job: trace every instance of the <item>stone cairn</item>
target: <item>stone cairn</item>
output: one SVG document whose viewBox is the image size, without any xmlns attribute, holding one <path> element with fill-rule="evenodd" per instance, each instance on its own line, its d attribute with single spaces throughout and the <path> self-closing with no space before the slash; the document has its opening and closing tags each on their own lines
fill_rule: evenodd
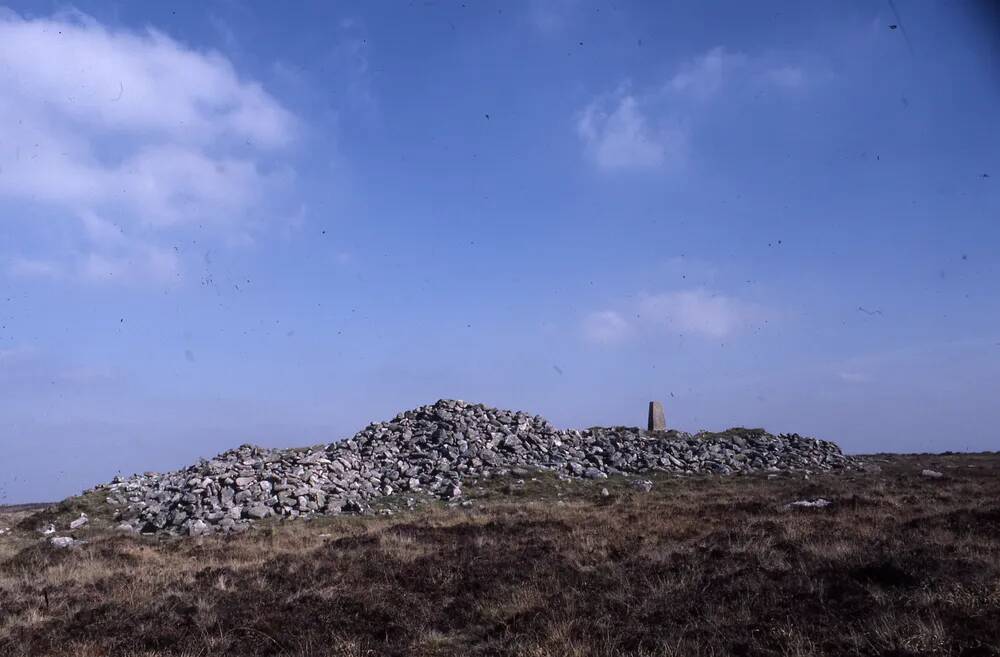
<svg viewBox="0 0 1000 657">
<path fill-rule="evenodd" d="M 370 424 L 351 438 L 314 448 L 269 449 L 246 444 L 176 472 L 138 474 L 96 487 L 116 509 L 120 529 L 139 532 L 193 535 L 243 531 L 255 520 L 274 516 L 286 518 L 365 512 L 372 501 L 389 496 L 421 494 L 459 501 L 464 481 L 532 470 L 552 471 L 562 476 L 595 479 L 657 471 L 682 475 L 769 472 L 813 472 L 849 468 L 853 462 L 833 443 L 790 434 L 772 435 L 758 429 L 732 429 L 723 432 L 690 434 L 661 428 L 662 408 L 654 432 L 630 427 L 596 427 L 584 430 L 558 430 L 540 416 L 452 400 L 441 401 L 401 413 L 389 421 Z"/>
</svg>

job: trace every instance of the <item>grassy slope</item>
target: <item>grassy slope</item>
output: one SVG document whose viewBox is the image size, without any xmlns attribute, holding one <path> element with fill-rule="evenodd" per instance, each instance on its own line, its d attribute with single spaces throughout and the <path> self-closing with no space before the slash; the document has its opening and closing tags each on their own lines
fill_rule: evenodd
<svg viewBox="0 0 1000 657">
<path fill-rule="evenodd" d="M 879 456 L 882 474 L 821 475 L 806 480 L 788 477 L 658 478 L 651 494 L 633 491 L 626 480 L 566 483 L 547 476 L 520 485 L 510 479 L 464 489 L 476 501 L 471 508 L 427 507 L 393 516 L 349 517 L 266 525 L 240 537 L 169 541 L 113 535 L 98 527 L 80 535 L 90 541 L 79 549 L 57 551 L 42 543 L 29 529 L 36 517 L 0 540 L 0 654 L 23 655 L 383 655 L 1000 655 L 1000 455 Z M 785 502 L 822 496 L 835 502 L 826 509 L 785 511 Z M 938 481 L 918 475 L 927 466 L 947 475 Z M 73 501 L 58 517 L 78 513 Z"/>
</svg>

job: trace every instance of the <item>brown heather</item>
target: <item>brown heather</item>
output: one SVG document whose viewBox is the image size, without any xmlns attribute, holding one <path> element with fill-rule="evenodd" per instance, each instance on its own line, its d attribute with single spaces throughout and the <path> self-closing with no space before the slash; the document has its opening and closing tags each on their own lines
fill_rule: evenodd
<svg viewBox="0 0 1000 657">
<path fill-rule="evenodd" d="M 472 508 L 432 506 L 391 516 L 345 517 L 261 525 L 241 536 L 163 540 L 114 534 L 100 524 L 76 535 L 88 542 L 76 548 L 57 551 L 37 536 L 25 510 L 7 511 L 0 524 L 16 530 L 0 539 L 0 655 L 190 655 L 525 655 L 529 656 L 666 655 L 1000 655 L 1000 454 L 869 457 L 883 472 L 775 477 L 655 477 L 652 493 L 632 490 L 627 480 L 561 482 L 545 475 L 519 486 L 503 480 L 464 489 Z M 785 503 L 819 497 L 833 501 L 828 508 L 785 510 Z M 944 472 L 940 480 L 920 476 L 923 467 Z"/>
</svg>

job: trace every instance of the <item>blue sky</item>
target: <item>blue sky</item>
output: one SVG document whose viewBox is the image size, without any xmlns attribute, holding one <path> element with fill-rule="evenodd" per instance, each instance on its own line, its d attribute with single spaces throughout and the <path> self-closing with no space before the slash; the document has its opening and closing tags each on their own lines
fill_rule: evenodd
<svg viewBox="0 0 1000 657">
<path fill-rule="evenodd" d="M 275 3 L 12 3 L 0 16 L 0 495 L 10 502 L 59 498 L 120 473 L 177 467 L 244 442 L 281 446 L 330 442 L 407 408 L 448 396 L 537 412 L 565 427 L 643 423 L 648 399 L 663 399 L 670 425 L 689 430 L 749 424 L 833 439 L 850 451 L 984 450 L 1000 447 L 1000 258 L 1000 133 L 996 128 L 1000 66 L 992 26 L 969 3 L 874 3 L 600 3 L 542 0 L 517 3 L 316 3 L 283 12 Z"/>
</svg>

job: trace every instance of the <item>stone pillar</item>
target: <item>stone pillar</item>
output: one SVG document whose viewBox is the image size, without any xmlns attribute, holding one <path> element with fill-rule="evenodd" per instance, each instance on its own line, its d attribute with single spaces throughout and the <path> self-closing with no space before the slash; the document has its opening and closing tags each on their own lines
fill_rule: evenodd
<svg viewBox="0 0 1000 657">
<path fill-rule="evenodd" d="M 662 403 L 658 401 L 649 401 L 648 420 L 648 431 L 661 431 L 666 430 L 665 416 Z"/>
</svg>

